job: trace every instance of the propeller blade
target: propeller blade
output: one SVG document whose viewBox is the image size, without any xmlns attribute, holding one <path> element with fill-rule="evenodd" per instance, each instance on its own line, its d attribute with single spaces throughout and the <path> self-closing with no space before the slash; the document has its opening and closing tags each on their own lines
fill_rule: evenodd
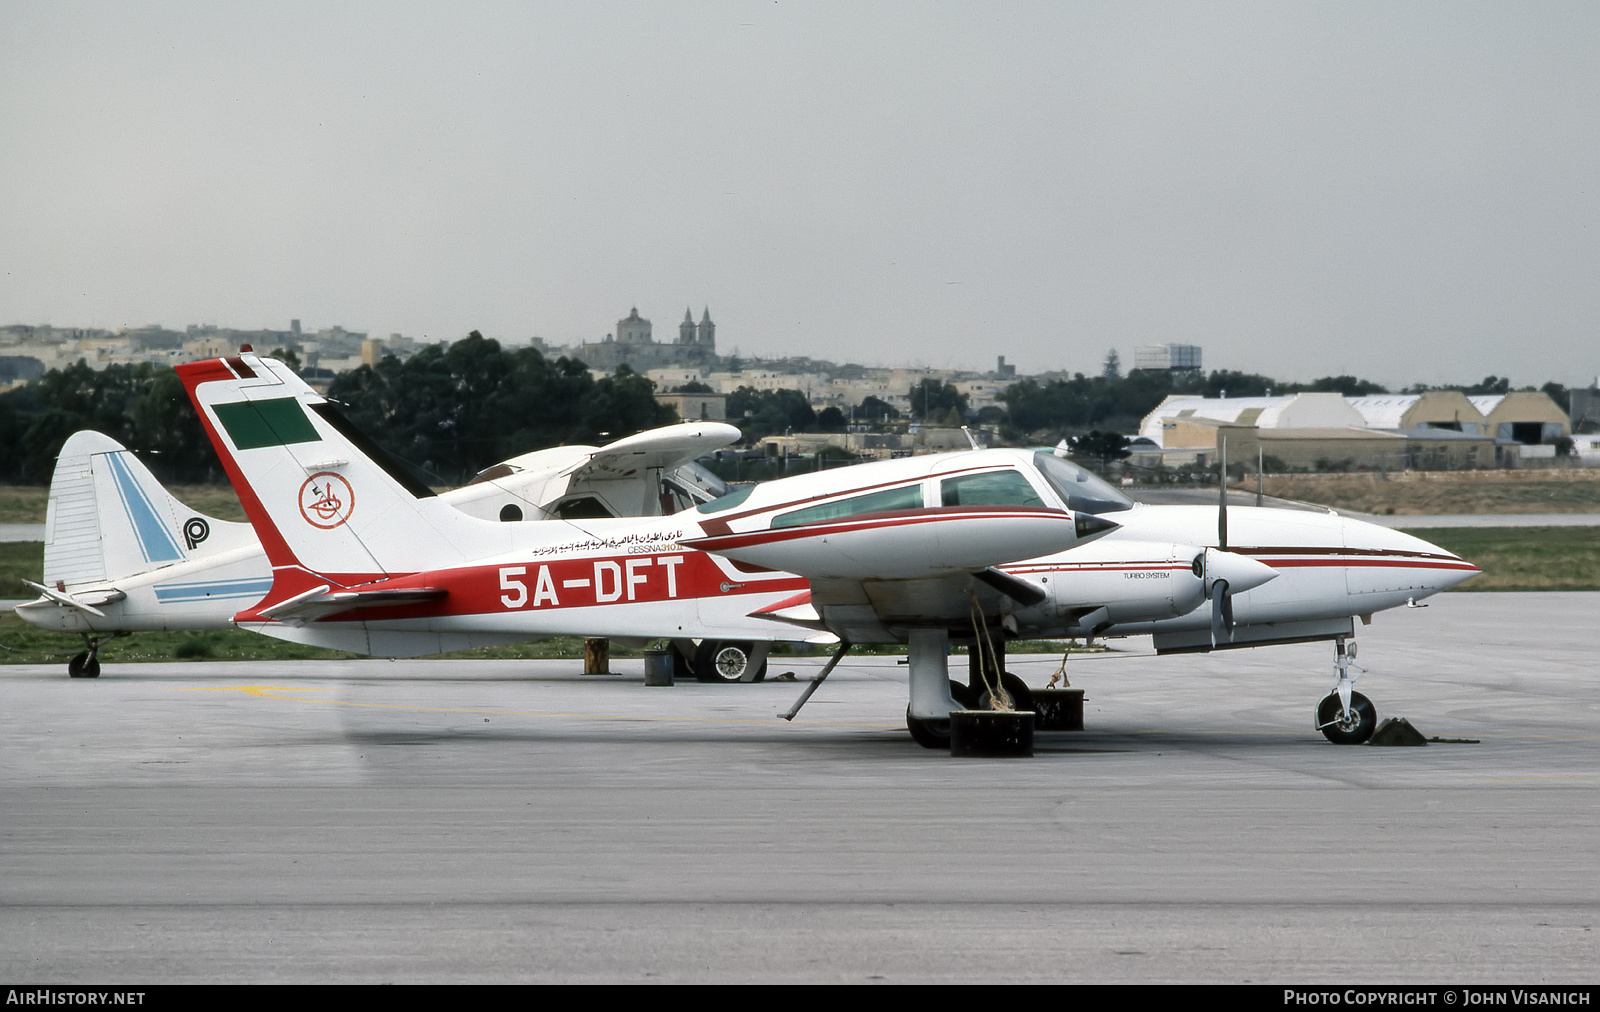
<svg viewBox="0 0 1600 1012">
<path fill-rule="evenodd" d="M 1213 649 L 1221 643 L 1230 643 L 1233 629 L 1232 605 L 1226 580 L 1219 579 L 1213 583 L 1210 591 L 1211 607 L 1211 636 Z"/>
</svg>

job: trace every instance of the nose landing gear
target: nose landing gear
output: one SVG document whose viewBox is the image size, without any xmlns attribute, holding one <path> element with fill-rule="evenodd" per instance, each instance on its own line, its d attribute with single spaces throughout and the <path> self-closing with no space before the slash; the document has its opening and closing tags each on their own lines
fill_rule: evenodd
<svg viewBox="0 0 1600 1012">
<path fill-rule="evenodd" d="M 1357 652 L 1355 643 L 1347 644 L 1344 636 L 1335 640 L 1336 650 L 1335 665 L 1338 677 L 1335 689 L 1320 701 L 1316 710 L 1314 726 L 1333 744 L 1361 744 L 1371 737 L 1377 725 L 1376 709 L 1368 698 L 1353 690 L 1353 682 L 1366 670 L 1353 663 Z M 1357 668 L 1357 675 L 1350 674 L 1351 667 Z"/>
</svg>

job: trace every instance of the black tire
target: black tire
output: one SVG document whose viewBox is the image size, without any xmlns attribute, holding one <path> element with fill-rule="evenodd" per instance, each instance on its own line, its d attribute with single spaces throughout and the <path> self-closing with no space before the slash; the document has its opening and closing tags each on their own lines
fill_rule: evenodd
<svg viewBox="0 0 1600 1012">
<path fill-rule="evenodd" d="M 980 709 L 979 701 L 983 693 L 975 693 L 967 684 L 951 679 L 950 684 L 951 697 L 964 709 Z"/>
<path fill-rule="evenodd" d="M 1350 707 L 1354 720 L 1341 720 L 1342 705 L 1336 692 L 1322 699 L 1317 708 L 1316 715 L 1317 726 L 1328 740 L 1335 744 L 1362 744 L 1371 737 L 1377 725 L 1377 714 L 1374 706 L 1364 695 L 1352 691 Z"/>
<path fill-rule="evenodd" d="M 97 678 L 100 673 L 100 667 L 97 655 L 92 655 L 87 650 L 74 656 L 69 660 L 68 669 L 69 677 L 76 678 Z"/>
<path fill-rule="evenodd" d="M 913 739 L 924 748 L 949 750 L 951 741 L 950 721 L 946 719 L 923 719 L 912 717 L 908 706 L 906 717 L 907 726 Z"/>
<path fill-rule="evenodd" d="M 685 681 L 697 677 L 694 671 L 692 657 L 684 653 L 676 643 L 671 643 L 668 648 L 673 669 L 674 682 Z"/>
<path fill-rule="evenodd" d="M 699 681 L 714 683 L 759 682 L 764 680 L 768 665 L 764 659 L 752 672 L 750 660 L 754 647 L 753 643 L 745 641 L 702 640 L 695 650 L 694 670 Z"/>
<path fill-rule="evenodd" d="M 946 719 L 921 719 L 912 717 L 908 706 L 906 717 L 907 726 L 914 740 L 925 748 L 934 749 L 949 749 L 951 740 L 950 721 Z M 966 709 L 975 709 L 977 701 L 971 689 L 965 684 L 952 679 L 949 684 L 951 696 L 959 707 Z"/>
<path fill-rule="evenodd" d="M 1001 677 L 1001 684 L 1012 700 L 1013 709 L 1017 711 L 1029 711 L 1034 709 L 1033 692 L 1020 677 L 1005 671 Z M 978 696 L 976 709 L 989 709 L 989 692 L 983 689 Z"/>
</svg>

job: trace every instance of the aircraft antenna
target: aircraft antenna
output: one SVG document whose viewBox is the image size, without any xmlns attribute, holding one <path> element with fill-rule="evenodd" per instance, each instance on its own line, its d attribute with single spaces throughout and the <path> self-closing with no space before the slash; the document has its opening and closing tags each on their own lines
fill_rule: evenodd
<svg viewBox="0 0 1600 1012">
<path fill-rule="evenodd" d="M 1226 506 L 1227 484 L 1226 461 L 1226 437 L 1222 436 L 1218 465 L 1219 471 L 1219 510 L 1218 527 L 1219 549 L 1227 551 L 1227 517 Z"/>
</svg>

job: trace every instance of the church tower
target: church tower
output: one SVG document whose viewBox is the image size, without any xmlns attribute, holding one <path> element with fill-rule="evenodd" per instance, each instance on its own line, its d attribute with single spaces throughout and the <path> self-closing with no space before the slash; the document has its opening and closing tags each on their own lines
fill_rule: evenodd
<svg viewBox="0 0 1600 1012">
<path fill-rule="evenodd" d="M 709 317 L 709 308 L 707 307 L 704 312 L 702 320 L 696 328 L 695 343 L 705 348 L 713 354 L 715 350 L 715 325 Z"/>
<path fill-rule="evenodd" d="M 616 340 L 620 343 L 631 345 L 652 344 L 651 325 L 649 320 L 639 316 L 635 306 L 627 318 L 618 321 L 616 335 Z"/>
<path fill-rule="evenodd" d="M 677 344 L 685 346 L 696 344 L 696 328 L 692 316 L 692 310 L 686 307 L 685 317 L 679 328 L 680 334 Z"/>
</svg>

